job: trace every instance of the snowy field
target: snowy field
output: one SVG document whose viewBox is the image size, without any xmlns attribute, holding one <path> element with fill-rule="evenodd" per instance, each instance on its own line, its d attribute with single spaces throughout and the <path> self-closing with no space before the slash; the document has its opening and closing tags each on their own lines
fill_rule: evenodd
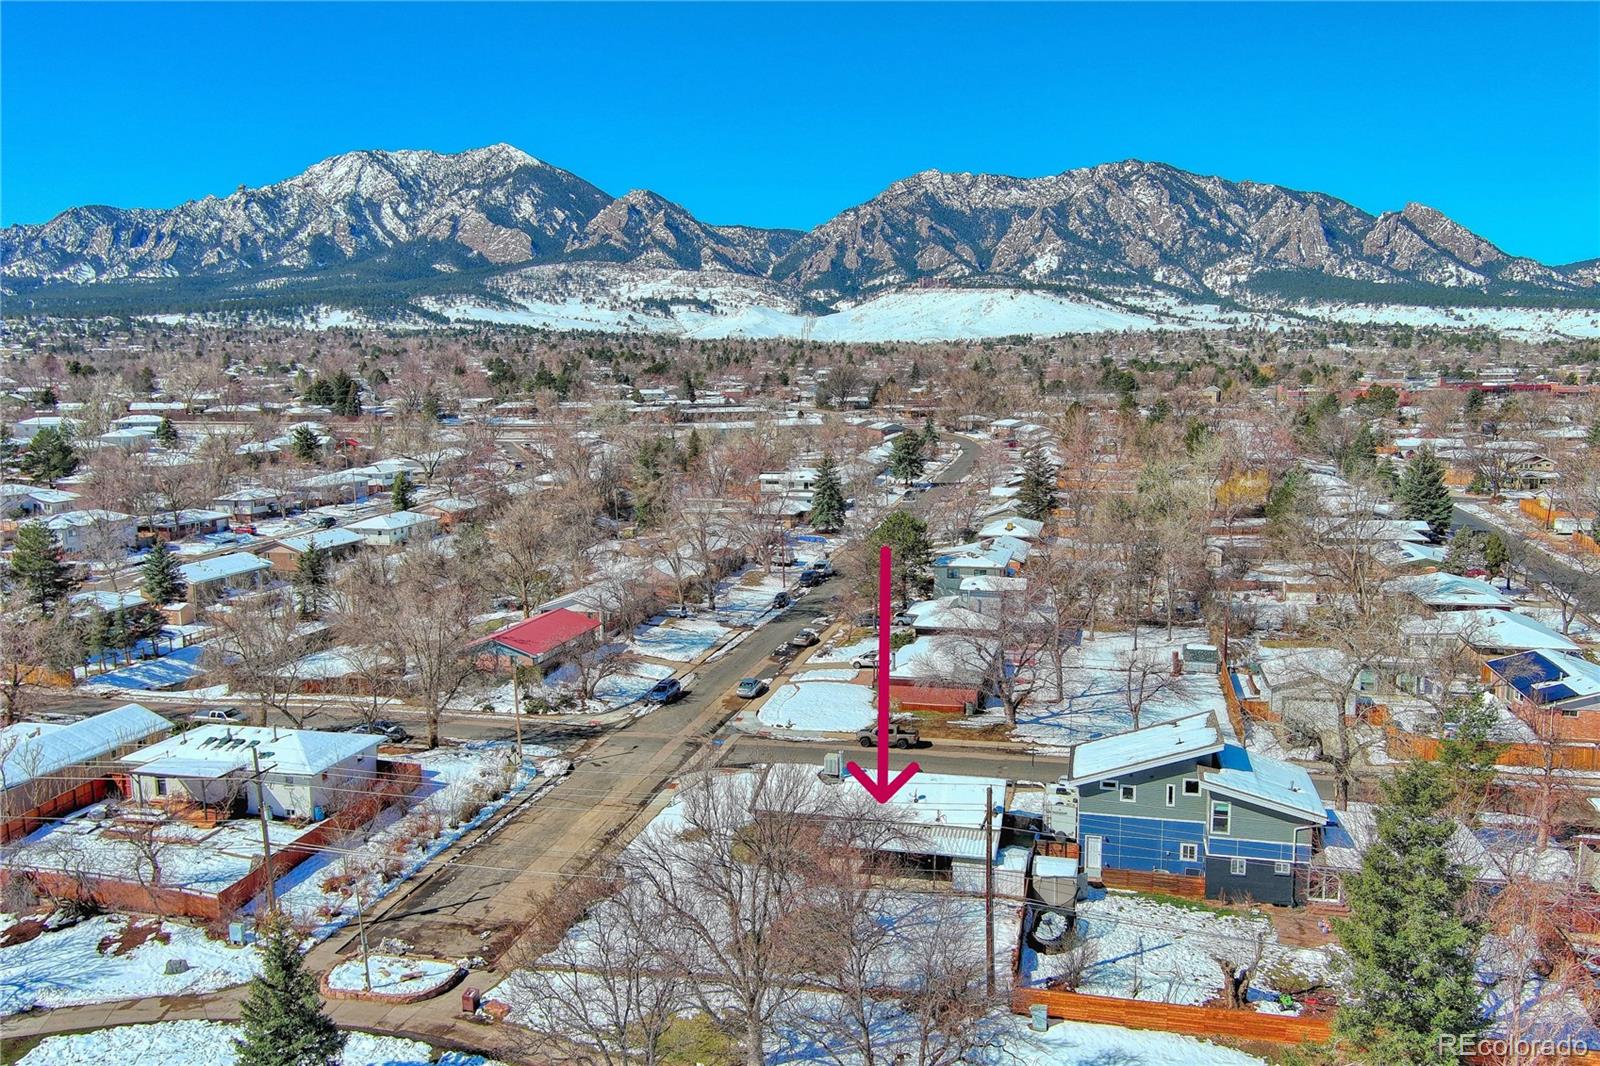
<svg viewBox="0 0 1600 1066">
<path fill-rule="evenodd" d="M 1061 750 L 1080 742 L 1133 729 L 1127 666 L 1130 660 L 1149 664 L 1139 724 L 1147 725 L 1194 713 L 1213 711 L 1226 723 L 1226 706 L 1217 673 L 1204 665 L 1189 664 L 1181 677 L 1171 677 L 1171 655 L 1188 643 L 1207 643 L 1209 638 L 1203 628 L 1177 628 L 1169 640 L 1163 628 L 1147 627 L 1139 631 L 1137 651 L 1130 633 L 1102 634 L 1070 652 L 1067 658 L 1061 691 L 1055 691 L 1054 663 L 1040 663 L 1041 681 L 1018 713 L 1014 737 L 1041 750 Z"/>
<path fill-rule="evenodd" d="M 366 992 L 370 972 L 370 994 L 393 997 L 410 996 L 441 988 L 457 975 L 459 968 L 453 963 L 429 959 L 414 959 L 382 954 L 371 954 L 363 961 L 360 956 L 340 962 L 329 972 L 328 987 L 337 991 Z"/>
<path fill-rule="evenodd" d="M 144 997 L 213 992 L 248 981 L 257 970 L 257 954 L 253 948 L 236 948 L 207 937 L 202 931 L 174 922 L 160 922 L 159 932 L 119 956 L 110 943 L 121 937 L 136 920 L 116 915 L 93 917 L 68 927 L 47 932 L 27 942 L 0 949 L 0 1017 L 35 1006 L 58 1007 Z M 182 973 L 165 974 L 165 966 L 172 959 L 183 959 L 190 967 Z M 9 927 L 15 919 L 0 915 L 0 928 Z M 137 924 L 150 925 L 155 919 L 144 919 Z"/>
<path fill-rule="evenodd" d="M 784 684 L 759 708 L 758 721 L 770 728 L 804 731 L 852 732 L 872 724 L 875 719 L 872 689 L 867 686 L 838 681 L 810 680 L 801 675 L 793 682 Z"/>
<path fill-rule="evenodd" d="M 635 628 L 629 649 L 639 655 L 670 661 L 687 663 L 696 661 L 718 643 L 730 635 L 730 630 L 714 621 L 700 618 L 676 619 L 658 618 Z"/>
<path fill-rule="evenodd" d="M 857 641 L 839 646 L 828 645 L 816 651 L 806 660 L 806 664 L 824 664 L 847 663 L 854 657 L 878 650 L 878 641 L 875 634 Z"/>
<path fill-rule="evenodd" d="M 140 691 L 157 691 L 175 687 L 199 677 L 203 672 L 200 662 L 204 648 L 202 644 L 179 648 L 157 658 L 135 663 L 86 679 L 88 684 L 111 686 L 121 689 Z"/>
<path fill-rule="evenodd" d="M 787 588 L 782 569 L 768 573 L 753 567 L 718 584 L 717 609 L 705 616 L 727 626 L 756 627 L 780 613 L 772 607 L 775 595 Z M 791 582 L 799 576 L 796 568 L 789 568 L 788 575 Z"/>
<path fill-rule="evenodd" d="M 810 683 L 826 681 L 851 681 L 855 680 L 859 672 L 856 668 L 849 666 L 840 668 L 830 667 L 810 668 L 810 661 L 800 665 L 795 676 L 795 681 Z"/>
<path fill-rule="evenodd" d="M 86 1033 L 48 1037 L 19 1061 L 17 1066 L 103 1066 L 108 1063 L 158 1062 L 164 1066 L 232 1066 L 236 1058 L 232 1041 L 240 1032 L 237 1026 L 219 1022 L 192 1020 L 125 1026 Z M 455 1052 L 439 1053 L 428 1045 L 413 1040 L 350 1032 L 339 1062 L 344 1066 L 498 1066 L 491 1060 Z"/>
<path fill-rule="evenodd" d="M 1328 975 L 1333 969 L 1333 948 L 1307 949 L 1281 945 L 1269 920 L 1240 912 L 1223 913 L 1198 906 L 1177 906 L 1131 892 L 1110 891 L 1078 903 L 1077 933 L 1094 944 L 1095 957 L 1077 990 L 1083 993 L 1198 1006 L 1222 993 L 1223 969 L 1219 959 L 1248 964 L 1260 949 L 1263 953 L 1262 971 L 1269 973 L 1279 963 L 1303 974 Z M 1028 987 L 1043 987 L 1060 974 L 1065 955 L 1042 955 L 1024 946 L 1019 980 Z M 1276 999 L 1264 975 L 1251 990 L 1252 1000 Z"/>
</svg>

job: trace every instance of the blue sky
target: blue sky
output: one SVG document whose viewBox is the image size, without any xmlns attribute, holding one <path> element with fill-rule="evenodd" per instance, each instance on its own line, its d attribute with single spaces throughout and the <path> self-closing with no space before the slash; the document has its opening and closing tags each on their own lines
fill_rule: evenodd
<svg viewBox="0 0 1600 1066">
<path fill-rule="evenodd" d="M 1557 263 L 1600 256 L 1600 4 L 1243 5 L 554 5 L 41 5 L 0 3 L 0 222 L 37 222 L 82 202 L 157 207 L 284 178 L 327 156 L 358 148 L 460 149 L 504 140 L 616 193 L 650 187 L 710 222 L 809 227 L 925 167 L 1035 175 L 1136 156 L 1199 171 L 1329 192 L 1375 212 L 1422 200 L 1514 252 Z"/>
</svg>

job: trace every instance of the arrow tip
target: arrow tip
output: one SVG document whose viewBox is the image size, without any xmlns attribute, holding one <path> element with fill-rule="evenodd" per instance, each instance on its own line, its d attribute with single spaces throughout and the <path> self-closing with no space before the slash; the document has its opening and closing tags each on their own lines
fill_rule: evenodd
<svg viewBox="0 0 1600 1066">
<path fill-rule="evenodd" d="M 897 793 L 921 768 L 916 762 L 908 765 L 892 778 L 875 779 L 854 762 L 847 763 L 847 770 L 879 804 L 885 803 Z"/>
</svg>

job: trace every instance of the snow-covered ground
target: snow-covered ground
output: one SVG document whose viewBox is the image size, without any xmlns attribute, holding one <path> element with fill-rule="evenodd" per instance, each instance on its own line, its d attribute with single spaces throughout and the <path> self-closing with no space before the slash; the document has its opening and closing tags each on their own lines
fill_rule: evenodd
<svg viewBox="0 0 1600 1066">
<path fill-rule="evenodd" d="M 415 959 L 383 954 L 370 954 L 365 961 L 359 956 L 340 962 L 328 974 L 328 988 L 341 991 L 368 992 L 367 981 L 370 973 L 370 992 L 375 995 L 395 997 L 410 996 L 440 988 L 455 977 L 460 970 L 454 963 L 430 959 Z"/>
<path fill-rule="evenodd" d="M 163 1066 L 232 1066 L 236 1059 L 233 1041 L 239 1034 L 239 1027 L 221 1022 L 186 1020 L 110 1028 L 84 1033 L 48 1037 L 19 1061 L 17 1066 L 103 1066 L 108 1063 L 159 1063 Z M 456 1052 L 439 1053 L 428 1045 L 408 1039 L 350 1032 L 339 1061 L 344 1066 L 499 1066 L 492 1060 Z"/>
<path fill-rule="evenodd" d="M 1222 992 L 1224 971 L 1219 959 L 1239 964 L 1252 962 L 1259 947 L 1263 958 L 1261 973 L 1251 991 L 1252 999 L 1273 999 L 1269 976 L 1274 966 L 1282 964 L 1300 973 L 1326 976 L 1332 972 L 1334 949 L 1293 948 L 1280 944 L 1269 920 L 1246 913 L 1220 912 L 1200 906 L 1178 906 L 1130 892 L 1108 891 L 1078 903 L 1076 933 L 1094 945 L 1095 960 L 1087 969 L 1078 990 L 1084 993 L 1190 1005 L 1200 1005 Z M 1044 955 L 1024 947 L 1020 980 L 1031 988 L 1044 986 L 1061 973 L 1066 955 Z"/>
<path fill-rule="evenodd" d="M 714 621 L 702 618 L 670 619 L 658 618 L 635 629 L 629 648 L 639 655 L 676 662 L 694 662 L 731 634 L 730 630 Z"/>
<path fill-rule="evenodd" d="M 867 686 L 840 681 L 810 680 L 801 675 L 793 682 L 784 684 L 774 692 L 758 711 L 758 720 L 767 727 L 787 730 L 849 732 L 871 725 L 874 720 L 873 690 Z"/>
<path fill-rule="evenodd" d="M 229 946 L 192 927 L 168 921 L 138 946 L 118 955 L 111 944 L 134 924 L 149 926 L 157 920 L 108 915 L 90 918 L 71 926 L 49 931 L 27 942 L 0 949 L 0 1017 L 35 1006 L 56 1007 L 143 997 L 214 992 L 249 980 L 258 968 L 255 948 Z M 181 959 L 189 965 L 183 973 L 164 973 L 169 960 Z M 0 915 L 0 928 L 9 927 L 15 919 Z"/>
<path fill-rule="evenodd" d="M 878 646 L 877 636 L 873 635 L 851 643 L 840 645 L 828 645 L 816 651 L 806 659 L 806 664 L 824 664 L 847 663 L 857 656 L 876 651 Z"/>
<path fill-rule="evenodd" d="M 1104 633 L 1072 650 L 1067 658 L 1061 692 L 1055 692 L 1054 663 L 1040 662 L 1041 679 L 1028 701 L 1018 711 L 1014 737 L 1041 750 L 1059 750 L 1092 738 L 1120 733 L 1133 728 L 1128 665 L 1131 659 L 1137 664 L 1133 676 L 1135 688 L 1144 673 L 1140 726 L 1210 710 L 1225 722 L 1226 706 L 1218 675 L 1208 667 L 1190 664 L 1180 677 L 1171 676 L 1171 657 L 1187 643 L 1208 643 L 1208 634 L 1201 628 L 1177 628 L 1170 639 L 1163 628 L 1145 627 L 1139 632 L 1137 650 L 1130 633 Z"/>
</svg>

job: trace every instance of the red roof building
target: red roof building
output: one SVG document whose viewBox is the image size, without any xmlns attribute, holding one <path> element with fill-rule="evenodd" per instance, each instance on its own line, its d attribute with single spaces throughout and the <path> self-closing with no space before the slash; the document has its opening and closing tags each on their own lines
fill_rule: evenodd
<svg viewBox="0 0 1600 1066">
<path fill-rule="evenodd" d="M 600 628 L 599 620 L 563 607 L 514 624 L 474 642 L 472 647 L 517 661 L 540 665 L 586 639 Z"/>
</svg>

